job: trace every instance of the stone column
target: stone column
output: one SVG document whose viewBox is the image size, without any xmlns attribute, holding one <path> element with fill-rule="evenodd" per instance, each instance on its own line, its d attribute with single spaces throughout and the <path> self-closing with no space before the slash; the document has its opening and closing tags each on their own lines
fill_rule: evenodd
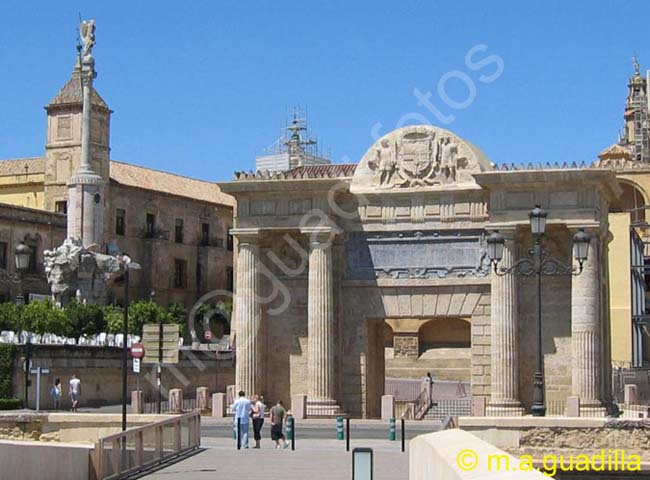
<svg viewBox="0 0 650 480">
<path fill-rule="evenodd" d="M 581 412 L 604 415 L 605 411 L 602 407 L 601 388 L 601 338 L 600 311 L 601 307 L 600 288 L 600 241 L 597 232 L 591 231 L 592 238 L 590 246 L 588 260 L 584 263 L 582 274 L 572 277 L 571 300 L 572 369 L 572 395 L 580 398 L 580 408 Z"/>
<path fill-rule="evenodd" d="M 510 274 L 501 276 L 491 273 L 491 325 L 490 329 L 491 337 L 491 397 L 486 412 L 488 416 L 510 415 L 524 415 L 519 398 L 518 338 L 517 321 L 518 310 L 517 305 L 517 276 Z M 515 261 L 515 250 L 514 231 L 502 232 L 506 240 L 502 259 L 498 267 L 511 267 Z"/>
<path fill-rule="evenodd" d="M 333 236 L 331 230 L 321 232 L 311 231 L 302 232 L 310 235 L 309 273 L 308 282 L 308 416 L 324 416 L 335 415 L 340 410 L 334 399 L 335 391 L 334 318 L 333 272 L 332 267 L 332 246 Z"/>
<path fill-rule="evenodd" d="M 257 300 L 258 288 L 258 257 L 257 230 L 251 231 L 242 229 L 231 232 L 238 238 L 238 252 L 236 268 L 235 304 L 236 390 L 243 390 L 248 396 L 261 392 L 261 373 L 262 367 L 260 330 L 261 326 L 261 311 Z"/>
</svg>

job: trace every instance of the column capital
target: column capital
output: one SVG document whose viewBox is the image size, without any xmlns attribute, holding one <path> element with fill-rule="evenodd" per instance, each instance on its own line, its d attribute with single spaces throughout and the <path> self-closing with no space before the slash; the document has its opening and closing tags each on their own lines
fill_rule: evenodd
<svg viewBox="0 0 650 480">
<path fill-rule="evenodd" d="M 230 230 L 230 234 L 238 239 L 240 244 L 256 244 L 258 241 L 260 230 L 259 228 L 235 228 Z"/>
<path fill-rule="evenodd" d="M 315 226 L 313 227 L 304 227 L 300 228 L 301 234 L 308 236 L 310 244 L 318 244 L 329 243 L 333 242 L 334 238 L 342 233 L 341 229 L 335 226 Z"/>
</svg>

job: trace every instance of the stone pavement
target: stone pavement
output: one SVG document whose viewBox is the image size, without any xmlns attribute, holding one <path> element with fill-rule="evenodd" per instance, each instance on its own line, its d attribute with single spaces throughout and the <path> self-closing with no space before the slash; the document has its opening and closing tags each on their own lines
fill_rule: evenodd
<svg viewBox="0 0 650 480">
<path fill-rule="evenodd" d="M 285 480 L 338 480 L 351 479 L 351 452 L 345 452 L 345 442 L 336 440 L 303 440 L 296 444 L 296 450 L 276 450 L 270 440 L 263 440 L 261 450 L 252 449 L 237 451 L 233 440 L 221 438 L 204 438 L 201 443 L 205 450 L 193 456 L 144 477 L 148 480 L 157 480 L 235 478 L 250 480 L 272 479 Z M 400 443 L 383 440 L 359 440 L 351 443 L 351 450 L 355 447 L 369 447 L 374 449 L 374 480 L 408 480 L 408 449 L 404 454 L 400 450 Z"/>
</svg>

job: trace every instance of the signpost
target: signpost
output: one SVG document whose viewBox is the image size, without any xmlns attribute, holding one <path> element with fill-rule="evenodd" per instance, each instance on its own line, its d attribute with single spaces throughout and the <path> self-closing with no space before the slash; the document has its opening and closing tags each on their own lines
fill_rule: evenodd
<svg viewBox="0 0 650 480">
<path fill-rule="evenodd" d="M 142 362 L 146 364 L 156 364 L 157 372 L 157 413 L 161 413 L 161 369 L 163 364 L 176 364 L 179 360 L 179 325 L 175 324 L 145 324 L 143 327 L 143 336 L 144 354 Z"/>
<path fill-rule="evenodd" d="M 41 379 L 41 375 L 45 375 L 50 373 L 49 368 L 37 367 L 30 370 L 30 373 L 36 375 L 36 412 L 40 412 L 40 395 Z"/>
</svg>

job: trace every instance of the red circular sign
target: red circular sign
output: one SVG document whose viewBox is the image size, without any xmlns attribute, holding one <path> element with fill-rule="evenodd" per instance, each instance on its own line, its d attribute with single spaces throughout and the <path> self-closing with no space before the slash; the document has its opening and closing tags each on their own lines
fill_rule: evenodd
<svg viewBox="0 0 650 480">
<path fill-rule="evenodd" d="M 145 353 L 144 346 L 140 343 L 136 343 L 132 345 L 131 350 L 131 356 L 134 358 L 140 359 L 144 357 Z"/>
</svg>

